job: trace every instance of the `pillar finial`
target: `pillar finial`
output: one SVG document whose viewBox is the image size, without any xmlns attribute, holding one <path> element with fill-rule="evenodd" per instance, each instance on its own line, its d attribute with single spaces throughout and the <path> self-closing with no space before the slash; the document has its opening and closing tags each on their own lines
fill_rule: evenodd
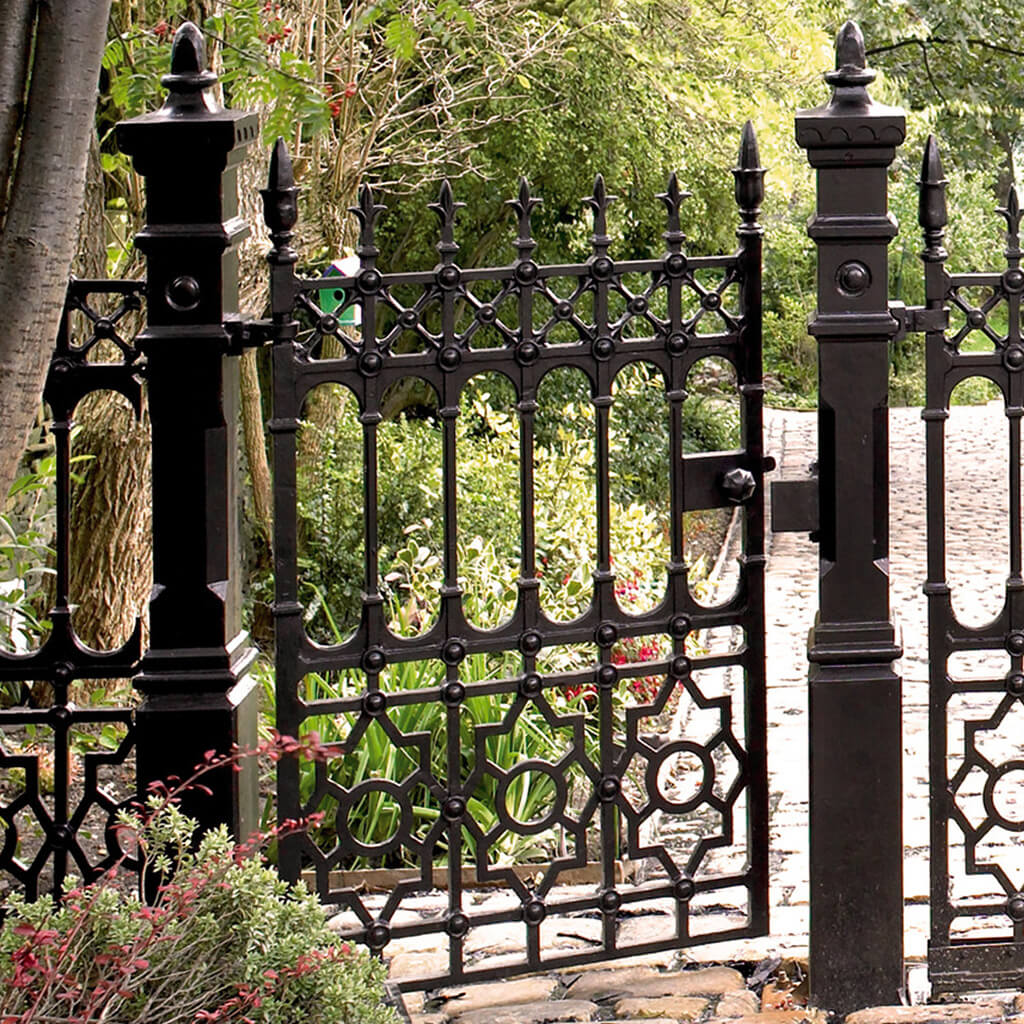
<svg viewBox="0 0 1024 1024">
<path fill-rule="evenodd" d="M 204 111 L 217 112 L 219 108 L 207 91 L 218 82 L 218 76 L 206 67 L 206 51 L 204 38 L 199 28 L 190 21 L 186 21 L 177 29 L 172 46 L 170 73 L 162 76 L 161 83 L 169 92 L 163 109 L 173 115 L 182 114 L 193 114 Z"/>
</svg>

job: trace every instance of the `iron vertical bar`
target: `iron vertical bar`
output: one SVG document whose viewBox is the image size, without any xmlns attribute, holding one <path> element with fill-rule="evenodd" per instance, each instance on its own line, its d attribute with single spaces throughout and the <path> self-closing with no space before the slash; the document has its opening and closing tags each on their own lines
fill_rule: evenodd
<svg viewBox="0 0 1024 1024">
<path fill-rule="evenodd" d="M 932 330 L 926 334 L 926 405 L 922 413 L 926 434 L 927 576 L 924 589 L 928 601 L 930 837 L 929 859 L 931 936 L 929 946 L 947 945 L 950 920 L 948 881 L 948 829 L 947 706 L 949 694 L 944 636 L 951 617 L 950 590 L 945 577 L 945 423 L 949 415 L 945 384 L 945 338 L 942 330 Z M 942 243 L 947 217 L 944 178 L 935 137 L 929 136 L 924 150 L 919 186 L 919 222 L 925 239 L 921 256 L 924 266 L 926 309 L 941 310 L 945 305 L 947 282 L 944 266 L 947 255 Z"/>
<path fill-rule="evenodd" d="M 302 723 L 297 690 L 301 681 L 296 665 L 303 642 L 302 607 L 298 599 L 297 440 L 299 424 L 299 401 L 296 392 L 293 349 L 298 327 L 293 315 L 296 289 L 294 270 L 298 255 L 291 245 L 298 214 L 297 194 L 291 162 L 284 140 L 278 137 L 271 157 L 267 188 L 261 191 L 265 220 L 273 245 L 266 257 L 270 271 L 270 295 L 272 320 L 273 400 L 274 416 L 267 426 L 273 439 L 274 486 L 274 534 L 275 710 L 276 726 L 283 735 L 297 737 Z M 278 822 L 301 817 L 298 765 L 294 758 L 281 758 L 277 770 Z M 278 869 L 283 879 L 297 883 L 301 870 L 300 837 L 286 834 L 279 842 Z"/>
<path fill-rule="evenodd" d="M 762 484 L 742 507 L 744 539 L 740 562 L 747 607 L 744 666 L 745 688 L 745 736 L 748 754 L 747 768 L 749 848 L 752 880 L 750 891 L 750 925 L 767 933 L 769 924 L 768 843 L 768 785 L 766 740 L 767 710 L 765 669 L 764 540 L 764 500 Z M 764 194 L 764 175 L 752 122 L 744 126 L 735 177 L 735 196 L 742 220 L 736 231 L 739 242 L 739 309 L 742 319 L 737 376 L 742 399 L 742 444 L 752 466 L 765 466 L 763 447 L 762 310 L 762 253 L 764 229 L 758 221 Z"/>
<path fill-rule="evenodd" d="M 850 21 L 837 34 L 836 70 L 825 75 L 834 92 L 826 105 L 797 113 L 796 136 L 817 171 L 817 210 L 807 229 L 818 248 L 818 309 L 809 328 L 819 347 L 819 407 L 820 609 L 809 640 L 810 772 L 810 973 L 812 1002 L 839 1014 L 877 1003 L 896 1003 L 903 980 L 901 682 L 891 663 L 901 654 L 888 604 L 888 344 L 899 326 L 888 310 L 888 245 L 898 229 L 887 208 L 887 169 L 905 135 L 903 112 L 874 103 L 866 91 L 875 74 L 866 68 L 863 36 Z"/>
</svg>

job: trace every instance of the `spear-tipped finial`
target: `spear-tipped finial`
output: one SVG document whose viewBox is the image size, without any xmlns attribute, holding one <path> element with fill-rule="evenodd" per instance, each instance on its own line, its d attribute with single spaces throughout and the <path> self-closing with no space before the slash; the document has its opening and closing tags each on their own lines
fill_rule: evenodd
<svg viewBox="0 0 1024 1024">
<path fill-rule="evenodd" d="M 536 245 L 532 237 L 531 215 L 534 209 L 542 203 L 541 199 L 532 195 L 529 183 L 525 176 L 521 176 L 517 198 L 505 201 L 517 214 L 518 228 L 518 235 L 514 243 L 519 259 L 527 259 L 531 256 Z"/>
<path fill-rule="evenodd" d="M 268 189 L 281 190 L 293 188 L 295 184 L 293 168 L 287 146 L 283 138 L 279 136 L 276 140 L 271 156 L 269 168 L 268 183 Z"/>
<path fill-rule="evenodd" d="M 164 108 L 172 114 L 192 114 L 204 112 L 217 112 L 218 108 L 206 91 L 218 82 L 217 74 L 206 68 L 206 51 L 203 35 L 196 25 L 186 20 L 176 32 L 172 47 L 170 74 L 162 76 L 161 83 L 169 92 Z"/>
<path fill-rule="evenodd" d="M 458 246 L 454 240 L 454 229 L 457 212 L 464 207 L 465 203 L 455 201 L 453 191 L 449 180 L 445 177 L 440 187 L 437 201 L 427 205 L 440 219 L 440 231 L 441 239 L 437 246 L 439 252 L 444 258 L 458 251 Z"/>
<path fill-rule="evenodd" d="M 680 212 L 683 201 L 693 194 L 680 187 L 676 172 L 672 172 L 669 178 L 666 191 L 657 195 L 665 206 L 667 213 L 667 221 L 666 230 L 663 234 L 670 253 L 679 253 L 686 238 L 681 229 Z"/>
<path fill-rule="evenodd" d="M 1012 183 L 1009 188 L 1006 205 L 997 209 L 998 213 L 1003 216 L 1007 223 L 1007 256 L 1017 258 L 1021 255 L 1019 233 L 1022 214 L 1016 185 Z"/>
<path fill-rule="evenodd" d="M 925 232 L 941 231 L 948 221 L 945 199 L 945 189 L 947 182 L 944 176 L 935 135 L 929 134 L 924 148 L 919 185 L 919 201 L 918 218 L 919 224 Z"/>
<path fill-rule="evenodd" d="M 365 183 L 360 186 L 356 205 L 349 207 L 349 212 L 355 215 L 360 225 L 359 244 L 357 248 L 357 254 L 366 259 L 374 258 L 379 254 L 375 246 L 375 226 L 378 218 L 386 209 L 385 205 L 377 203 L 371 186 Z"/>
<path fill-rule="evenodd" d="M 918 221 L 924 235 L 924 249 L 921 256 L 925 262 L 943 262 L 947 255 L 943 245 L 943 230 L 948 221 L 945 197 L 946 182 L 941 164 L 937 142 L 934 135 L 928 135 L 922 159 L 921 174 L 918 184 L 919 192 Z"/>
<path fill-rule="evenodd" d="M 603 175 L 598 173 L 595 178 L 592 195 L 583 199 L 583 203 L 590 207 L 594 216 L 594 232 L 593 239 L 595 246 L 607 245 L 611 241 L 607 236 L 607 210 L 611 203 L 618 197 L 608 193 Z"/>
<path fill-rule="evenodd" d="M 764 178 L 765 170 L 760 165 L 759 151 L 755 131 L 752 123 L 749 119 L 743 127 L 737 165 L 733 172 L 735 180 L 735 198 L 745 225 L 750 225 L 756 222 L 764 196 Z"/>
<path fill-rule="evenodd" d="M 292 235 L 292 230 L 297 220 L 297 194 L 299 190 L 295 185 L 292 165 L 286 144 L 279 136 L 272 151 L 269 170 L 267 187 L 261 190 L 265 223 L 271 235 L 274 247 L 271 257 L 272 262 L 294 262 L 294 254 L 289 245 Z"/>
</svg>

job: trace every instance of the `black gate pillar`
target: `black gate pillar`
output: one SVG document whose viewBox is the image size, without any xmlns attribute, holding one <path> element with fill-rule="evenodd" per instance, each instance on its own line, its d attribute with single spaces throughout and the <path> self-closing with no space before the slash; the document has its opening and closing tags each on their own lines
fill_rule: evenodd
<svg viewBox="0 0 1024 1024">
<path fill-rule="evenodd" d="M 888 310 L 887 246 L 898 230 L 887 209 L 887 169 L 905 135 L 903 111 L 874 104 L 865 89 L 875 76 L 867 67 L 860 28 L 849 21 L 838 33 L 836 70 L 825 75 L 834 93 L 827 105 L 797 113 L 796 136 L 817 173 L 817 209 L 807 228 L 818 249 L 818 309 L 808 329 L 819 345 L 819 487 L 820 609 L 809 639 L 810 765 L 810 982 L 814 1004 L 841 1013 L 872 1004 L 897 1002 L 903 967 L 901 780 L 901 689 L 892 662 L 902 654 L 890 615 L 888 568 L 888 343 L 899 326 Z"/>
<path fill-rule="evenodd" d="M 221 752 L 256 746 L 257 698 L 254 681 L 246 674 L 253 654 L 241 629 L 238 528 L 237 360 L 229 356 L 226 322 L 238 317 L 237 243 L 249 230 L 237 215 L 236 168 L 258 129 L 254 114 L 219 109 L 207 91 L 218 79 L 205 68 L 205 49 L 200 30 L 186 22 L 175 36 L 170 74 L 161 80 L 170 92 L 163 108 L 118 125 L 118 143 L 146 180 L 147 222 L 135 241 L 147 260 L 147 324 L 138 341 L 146 357 L 152 436 L 154 586 L 150 602 L 150 642 L 134 684 L 144 697 L 136 717 L 137 772 L 141 794 L 151 780 L 187 779 L 209 750 Z M 191 791 L 181 804 L 204 828 L 226 822 L 239 839 L 249 834 L 257 823 L 257 766 L 254 758 L 245 758 L 238 773 L 225 766 L 201 780 L 213 792 Z"/>
</svg>

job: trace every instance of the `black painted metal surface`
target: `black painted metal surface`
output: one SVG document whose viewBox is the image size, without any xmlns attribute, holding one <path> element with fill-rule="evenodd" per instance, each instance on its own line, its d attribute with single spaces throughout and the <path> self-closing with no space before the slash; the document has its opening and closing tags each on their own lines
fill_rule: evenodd
<svg viewBox="0 0 1024 1024">
<path fill-rule="evenodd" d="M 888 309 L 887 247 L 897 228 L 887 209 L 887 169 L 904 137 L 903 111 L 875 104 L 866 91 L 875 73 L 866 67 L 863 37 L 850 21 L 837 34 L 836 69 L 825 76 L 834 93 L 826 105 L 797 114 L 795 135 L 817 171 L 817 209 L 807 228 L 818 249 L 818 307 L 808 329 L 819 344 L 818 538 L 820 545 L 820 609 L 809 639 L 810 978 L 813 1004 L 842 1014 L 867 1005 L 896 1003 L 903 981 L 902 848 L 902 764 L 900 680 L 891 663 L 902 655 L 889 606 L 888 549 L 888 344 L 900 326 Z"/>
<path fill-rule="evenodd" d="M 72 279 L 44 393 L 52 418 L 48 427 L 54 439 L 56 519 L 53 606 L 48 616 L 53 628 L 39 650 L 18 654 L 0 652 L 0 682 L 40 681 L 50 684 L 51 699 L 33 706 L 13 706 L 0 710 L 0 765 L 7 795 L 0 798 L 0 826 L 3 830 L 0 869 L 30 899 L 47 892 L 58 892 L 69 873 L 90 882 L 123 857 L 115 827 L 118 808 L 110 775 L 133 762 L 135 741 L 132 710 L 124 706 L 75 706 L 68 692 L 74 681 L 126 678 L 134 675 L 141 653 L 140 625 L 121 649 L 102 653 L 84 646 L 76 635 L 69 589 L 71 464 L 71 432 L 75 408 L 86 395 L 99 390 L 117 390 L 139 411 L 143 361 L 134 337 L 133 318 L 143 307 L 144 282 Z M 106 726 L 113 741 L 108 750 L 84 745 Z"/>
<path fill-rule="evenodd" d="M 1002 831 L 1007 859 L 1024 824 L 996 800 L 995 791 L 1001 779 L 1024 766 L 1019 756 L 999 762 L 983 740 L 1003 737 L 1014 748 L 1012 719 L 1024 694 L 1024 585 L 1021 549 L 1021 419 L 1024 414 L 1024 339 L 1021 332 L 1021 297 L 1024 287 L 1020 242 L 1021 211 L 1015 186 L 999 212 L 1006 222 L 1005 268 L 988 273 L 949 274 L 944 267 L 943 229 L 947 221 L 944 180 L 936 140 L 929 137 L 922 164 L 919 219 L 923 232 L 927 306 L 942 315 L 927 335 L 927 405 L 926 410 L 928 514 L 928 576 L 925 588 L 929 604 L 931 866 L 931 929 L 929 975 L 935 992 L 1019 987 L 1024 981 L 1024 898 L 1014 866 L 987 844 Z M 985 377 L 999 389 L 1005 408 L 1008 435 L 1009 561 L 1002 610 L 984 626 L 964 626 L 955 613 L 946 567 L 945 440 L 951 393 L 958 384 L 971 377 Z M 961 679 L 949 660 L 960 651 L 977 657 L 993 651 L 1008 655 L 1009 670 L 1003 677 Z M 956 716 L 950 707 L 957 694 L 991 695 L 987 716 L 972 720 Z M 965 875 L 984 876 L 997 897 L 973 898 L 953 891 Z M 952 844 L 963 845 L 963 867 L 954 867 L 950 853 Z M 964 937 L 966 927 L 984 922 L 983 937 Z M 981 783 L 980 806 L 972 787 L 975 774 Z M 970 351 L 976 340 L 984 340 L 989 351 Z M 945 328 L 947 313 L 955 314 L 956 324 Z"/>
<path fill-rule="evenodd" d="M 374 225 L 385 210 L 367 186 L 353 211 L 360 223 L 358 274 L 305 281 L 294 276 L 295 188 L 283 143 L 275 151 L 265 203 L 272 240 L 274 344 L 274 454 L 278 729 L 289 735 L 302 735 L 305 719 L 325 713 L 350 716 L 350 733 L 318 770 L 315 792 L 302 799 L 295 763 L 282 762 L 278 781 L 281 818 L 321 809 L 338 822 L 338 842 L 326 850 L 302 834 L 281 841 L 281 869 L 289 879 L 311 870 L 321 899 L 347 911 L 351 925 L 340 932 L 382 950 L 393 939 L 432 932 L 448 937 L 448 969 L 411 983 L 422 987 L 454 979 L 501 977 L 553 963 L 577 963 L 767 931 L 767 789 L 765 743 L 760 293 L 762 171 L 752 130 L 746 127 L 736 175 L 739 251 L 725 256 L 687 257 L 678 218 L 683 194 L 673 176 L 662 199 L 668 211 L 662 259 L 616 262 L 607 231 L 608 194 L 600 177 L 587 203 L 593 211 L 592 257 L 580 264 L 536 264 L 530 214 L 537 202 L 525 181 L 511 206 L 516 216 L 515 261 L 504 267 L 462 268 L 455 228 L 458 205 L 447 182 L 431 208 L 440 220 L 439 264 L 421 272 L 390 274 L 378 267 Z M 365 557 L 361 624 L 350 641 L 319 647 L 305 634 L 298 585 L 295 442 L 306 395 L 328 381 L 346 386 L 356 395 L 363 435 Z M 389 632 L 378 563 L 377 442 L 382 396 L 390 383 L 415 376 L 436 390 L 443 439 L 444 547 L 440 614 L 435 625 L 416 639 Z M 461 393 L 474 374 L 502 372 L 514 384 L 520 437 L 521 560 L 516 607 L 509 622 L 492 631 L 474 627 L 465 614 L 457 557 L 455 421 Z M 580 369 L 590 382 L 596 420 L 596 556 L 590 609 L 574 622 L 555 622 L 541 607 L 534 534 L 533 433 L 543 374 L 563 365 Z M 613 382 L 620 369 L 641 359 L 657 367 L 670 409 L 671 551 L 663 603 L 647 614 L 627 615 L 616 600 L 609 527 L 609 422 Z M 504 793 L 512 775 L 528 769 L 555 779 L 558 796 L 542 822 L 520 822 L 504 805 L 496 808 L 502 830 L 525 836 L 555 826 L 564 835 L 564 852 L 527 882 L 487 854 L 495 837 L 477 825 L 470 806 L 489 775 Z M 684 558 L 683 511 L 742 504 L 744 547 L 739 591 L 728 603 L 710 612 L 691 597 Z M 689 369 L 706 356 L 719 356 L 735 365 L 742 410 L 743 449 L 735 452 L 683 456 L 681 414 Z M 377 726 L 393 745 L 415 749 L 416 771 L 391 785 L 372 779 L 347 790 L 329 781 L 332 763 L 359 755 L 367 729 Z M 527 708 L 573 738 L 556 764 L 536 757 L 507 772 L 486 757 L 486 737 L 515 730 Z M 701 706 L 719 708 L 722 730 L 704 747 L 682 741 L 659 746 L 651 727 L 678 686 Z M 383 865 L 396 850 L 415 863 L 380 906 L 355 888 L 333 885 L 330 874 L 361 856 Z M 685 859 L 641 835 L 654 810 L 670 815 L 703 805 L 717 821 Z M 343 828 L 349 808 L 376 790 L 385 791 L 402 819 L 391 839 L 372 846 L 357 842 Z M 474 970 L 465 950 L 475 928 L 504 922 L 516 926 L 523 957 L 518 964 Z M 698 757 L 705 773 L 697 795 L 684 808 L 670 802 L 654 782 L 667 757 L 680 752 Z M 746 889 L 746 915 L 722 932 L 697 934 L 690 908 L 720 889 Z M 554 958 L 546 952 L 554 915 L 571 912 L 600 920 L 600 936 L 581 950 Z M 553 689 L 593 685 L 600 738 L 596 752 L 585 749 L 583 713 L 559 715 L 548 700 Z M 654 900 L 673 909 L 672 934 L 620 943 L 618 924 Z M 733 653 L 692 659 L 684 652 L 687 636 L 714 625 L 741 628 L 744 644 Z M 702 667 L 732 665 L 745 676 L 746 705 L 727 696 L 704 698 L 692 674 Z M 627 709 L 623 736 L 613 734 L 613 692 L 622 679 L 657 675 L 657 697 Z M 615 665 L 610 654 L 617 640 L 668 634 L 671 653 L 646 665 Z M 316 305 L 319 290 L 340 287 L 363 314 L 361 338 L 346 333 Z M 541 650 L 566 643 L 590 646 L 593 667 L 562 675 L 537 671 Z M 412 703 L 443 707 L 440 734 L 402 734 L 388 711 Z M 467 657 L 514 652 L 521 668 L 509 677 L 473 683 L 463 676 Z M 388 689 L 387 668 L 413 660 L 431 664 L 437 684 L 413 691 Z M 703 865 L 712 849 L 733 842 L 733 830 L 748 846 L 747 866 L 725 875 L 709 874 Z M 313 671 L 346 673 L 347 689 L 335 700 L 301 700 L 303 678 Z M 464 863 L 478 881 L 497 885 L 509 897 L 501 908 L 476 910 L 464 889 Z M 410 920 L 405 901 L 434 887 L 448 890 L 444 914 Z M 716 796 L 712 747 L 725 743 L 740 764 L 736 781 Z M 476 723 L 466 717 L 466 702 L 481 694 L 498 695 L 505 710 L 495 721 Z M 560 874 L 597 862 L 599 885 L 559 895 Z M 644 884 L 622 883 L 615 862 L 623 856 L 655 865 Z M 427 826 L 413 823 L 412 788 L 426 792 L 437 817 Z M 642 764 L 649 785 L 643 798 L 623 782 L 630 764 Z M 473 336 L 485 325 L 500 332 L 501 346 L 477 348 Z M 571 324 L 577 340 L 555 345 L 548 337 L 557 324 Z M 557 297 L 548 284 L 553 277 L 576 281 L 570 297 Z M 567 801 L 570 771 L 585 787 L 578 806 Z M 724 309 L 721 293 L 738 282 L 739 309 Z M 441 310 L 439 329 L 429 327 L 423 310 L 434 302 Z M 399 351 L 402 331 L 416 334 L 419 351 Z M 684 317 L 683 292 L 699 296 L 699 311 Z M 320 358 L 326 336 L 340 346 L 340 358 Z M 623 282 L 626 274 L 647 278 L 644 290 L 631 291 Z M 496 286 L 496 295 L 483 302 L 473 292 L 481 283 Z M 668 296 L 664 318 L 651 311 L 658 293 Z M 609 315 L 609 296 L 625 301 L 622 316 Z M 717 287 L 701 285 L 697 271 L 717 274 Z M 440 744 L 447 770 L 439 773 L 433 744 Z M 739 799 L 746 807 L 745 820 L 731 821 Z"/>
</svg>

